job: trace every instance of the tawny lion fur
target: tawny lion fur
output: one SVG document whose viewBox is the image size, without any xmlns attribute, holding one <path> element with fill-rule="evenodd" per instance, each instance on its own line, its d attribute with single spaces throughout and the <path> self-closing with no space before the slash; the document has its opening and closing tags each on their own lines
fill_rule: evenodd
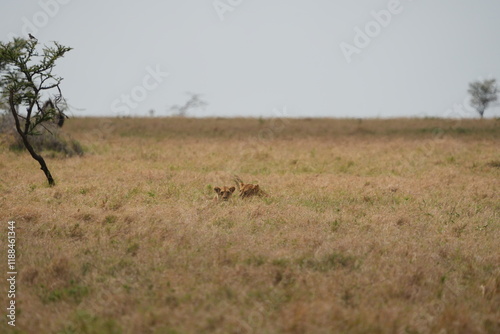
<svg viewBox="0 0 500 334">
<path fill-rule="evenodd" d="M 239 197 L 242 198 L 246 198 L 254 196 L 267 196 L 267 194 L 260 188 L 258 184 L 246 184 L 236 175 L 235 174 L 234 178 L 239 190 Z"/>
<path fill-rule="evenodd" d="M 216 193 L 216 197 L 215 195 L 214 201 L 228 201 L 229 199 L 232 195 L 236 188 L 234 186 L 230 187 L 224 186 L 222 187 L 215 187 L 214 190 Z"/>
</svg>

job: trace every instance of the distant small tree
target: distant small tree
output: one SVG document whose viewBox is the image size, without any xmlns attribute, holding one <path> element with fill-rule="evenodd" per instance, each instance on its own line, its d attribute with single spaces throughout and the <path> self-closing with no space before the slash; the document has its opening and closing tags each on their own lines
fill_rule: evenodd
<svg viewBox="0 0 500 334">
<path fill-rule="evenodd" d="M 44 46 L 40 54 L 37 48 L 39 42 L 35 39 L 14 38 L 14 40 L 6 43 L 0 42 L 0 90 L 3 100 L 7 100 L 7 108 L 14 118 L 16 130 L 20 136 L 25 147 L 31 155 L 40 165 L 50 185 L 54 186 L 55 182 L 42 156 L 36 152 L 30 141 L 30 137 L 40 134 L 40 127 L 47 129 L 46 124 L 52 122 L 60 123 L 65 117 L 63 111 L 66 105 L 60 89 L 60 83 L 64 79 L 53 74 L 56 61 L 64 56 L 71 48 L 63 46 L 56 42 L 51 46 Z M 51 103 L 42 104 L 42 97 L 48 95 Z M 25 112 L 20 112 L 20 106 L 26 107 Z"/>
<path fill-rule="evenodd" d="M 190 111 L 194 109 L 207 107 L 208 103 L 207 102 L 201 99 L 201 94 L 189 93 L 187 93 L 190 97 L 186 103 L 182 106 L 175 105 L 170 108 L 170 110 L 174 112 L 176 116 L 185 117 L 188 113 Z"/>
<path fill-rule="evenodd" d="M 498 90 L 495 79 L 487 79 L 489 80 L 479 81 L 473 82 L 469 84 L 469 89 L 468 91 L 471 96 L 471 105 L 475 108 L 483 119 L 484 112 L 488 107 L 490 103 L 496 101 L 498 98 Z"/>
</svg>

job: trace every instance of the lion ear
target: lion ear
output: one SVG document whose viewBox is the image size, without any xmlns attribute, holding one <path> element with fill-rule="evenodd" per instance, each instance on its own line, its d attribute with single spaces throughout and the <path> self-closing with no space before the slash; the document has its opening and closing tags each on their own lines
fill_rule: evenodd
<svg viewBox="0 0 500 334">
<path fill-rule="evenodd" d="M 219 194 L 221 190 L 219 187 L 215 187 L 214 190 L 215 192 Z"/>
<path fill-rule="evenodd" d="M 229 188 L 230 192 L 233 193 L 234 192 L 236 188 L 233 186 Z"/>
</svg>

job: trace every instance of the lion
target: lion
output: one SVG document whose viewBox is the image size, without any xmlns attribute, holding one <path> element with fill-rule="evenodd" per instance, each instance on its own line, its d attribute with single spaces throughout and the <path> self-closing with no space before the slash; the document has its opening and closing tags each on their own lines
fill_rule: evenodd
<svg viewBox="0 0 500 334">
<path fill-rule="evenodd" d="M 215 187 L 214 190 L 216 193 L 216 197 L 215 195 L 214 201 L 228 201 L 231 196 L 236 189 L 233 185 L 232 187 L 223 186 L 222 188 L 220 187 Z"/>
<path fill-rule="evenodd" d="M 243 199 L 246 198 L 254 196 L 263 196 L 267 197 L 268 195 L 260 188 L 258 184 L 246 184 L 236 175 L 235 174 L 234 178 L 239 190 L 239 197 Z"/>
</svg>

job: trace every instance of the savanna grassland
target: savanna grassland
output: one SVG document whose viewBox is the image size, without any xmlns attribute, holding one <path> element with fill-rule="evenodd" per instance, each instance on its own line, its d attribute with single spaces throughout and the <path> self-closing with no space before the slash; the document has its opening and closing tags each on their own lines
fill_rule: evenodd
<svg viewBox="0 0 500 334">
<path fill-rule="evenodd" d="M 153 118 L 149 119 L 70 119 L 63 129 L 84 146 L 84 156 L 67 158 L 48 152 L 43 152 L 57 185 L 50 188 L 35 161 L 25 152 L 10 151 L 5 143 L 0 147 L 0 204 L 2 271 L 1 289 L 2 333 L 401 333 L 500 333 L 500 120 L 470 120 L 408 119 L 380 120 L 279 119 L 223 119 Z M 7 289 L 7 221 L 16 221 L 17 279 L 17 327 L 6 326 Z M 243 200 L 236 197 L 225 203 L 213 202 L 215 186 L 233 185 L 232 174 L 237 174 L 247 183 L 258 183 L 270 196 Z"/>
</svg>

